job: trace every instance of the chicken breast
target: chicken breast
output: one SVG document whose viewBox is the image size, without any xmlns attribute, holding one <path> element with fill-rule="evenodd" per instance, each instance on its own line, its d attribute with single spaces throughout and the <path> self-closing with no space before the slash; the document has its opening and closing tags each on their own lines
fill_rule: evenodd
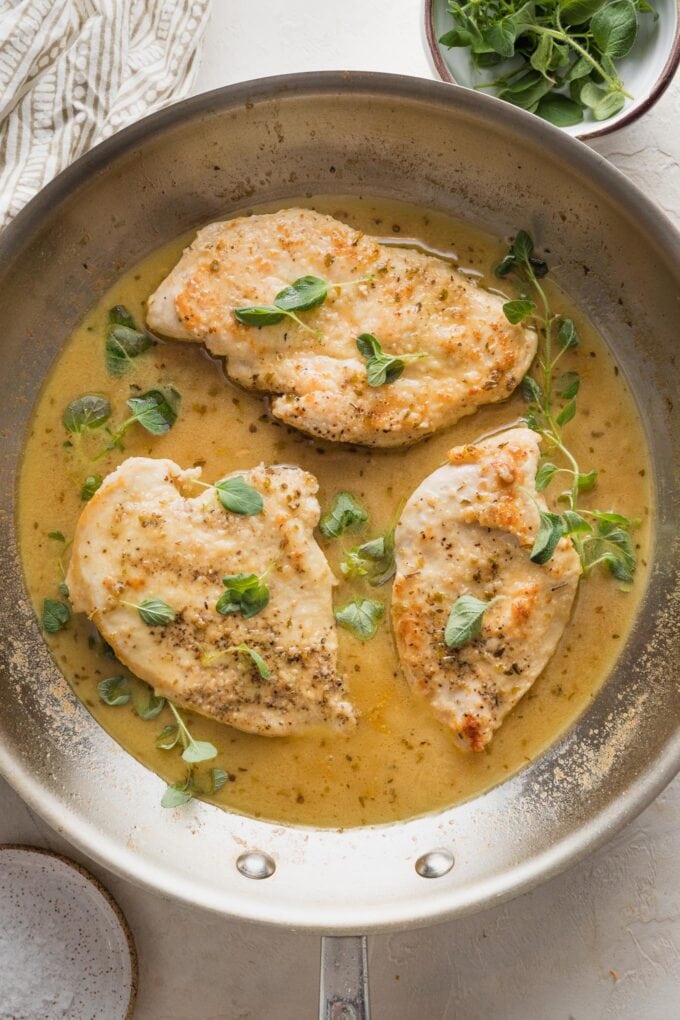
<svg viewBox="0 0 680 1020">
<path fill-rule="evenodd" d="M 544 498 L 536 493 L 534 481 L 539 455 L 538 435 L 527 428 L 516 428 L 476 444 L 452 449 L 447 464 L 427 477 L 407 502 L 396 530 L 396 571 L 392 608 L 394 629 L 401 663 L 411 686 L 429 700 L 434 711 L 466 747 L 482 751 L 509 712 L 532 685 L 552 655 L 569 618 L 580 575 L 580 561 L 568 538 L 561 538 L 551 559 L 542 566 L 532 562 L 529 557 L 540 522 L 534 500 L 545 510 Z M 448 648 L 443 638 L 449 612 L 458 598 L 466 593 L 486 602 L 499 597 L 483 614 L 481 633 L 460 647 Z"/>
<path fill-rule="evenodd" d="M 536 352 L 536 333 L 508 323 L 502 311 L 503 298 L 484 290 L 446 261 L 411 249 L 382 244 L 329 216 L 294 208 L 210 225 L 201 230 L 180 261 L 149 300 L 147 318 L 150 328 L 173 338 L 204 342 L 213 354 L 226 357 L 228 375 L 242 386 L 276 394 L 270 406 L 274 417 L 323 439 L 370 445 L 391 446 L 415 441 L 473 412 L 480 405 L 505 399 L 521 381 Z M 234 317 L 235 308 L 270 304 L 283 288 L 308 274 L 339 284 L 371 277 L 370 281 L 331 290 L 322 305 L 299 316 L 318 336 L 289 319 L 260 328 L 241 324 Z M 368 385 L 366 363 L 357 350 L 356 337 L 363 333 L 375 334 L 387 355 L 425 353 L 428 357 L 409 362 L 398 381 L 374 387 Z"/>
<path fill-rule="evenodd" d="M 183 493 L 197 490 L 200 469 L 183 470 L 167 459 L 130 458 L 108 476 L 81 514 L 75 534 L 67 581 L 74 610 L 89 614 L 120 660 L 135 674 L 172 702 L 249 732 L 267 735 L 293 734 L 314 723 L 353 724 L 355 711 L 345 698 L 342 678 L 336 672 L 337 643 L 331 597 L 334 578 L 311 532 L 319 519 L 315 477 L 295 467 L 261 466 L 240 474 L 264 499 L 263 511 L 249 516 L 225 510 L 211 486 L 190 499 Z M 215 609 L 227 576 L 250 573 L 265 577 L 270 603 L 248 619 L 239 612 L 224 616 Z M 176 614 L 168 625 L 147 625 L 136 607 L 146 598 L 162 599 Z M 243 643 L 262 657 L 271 676 L 264 678 L 246 649 L 235 648 Z"/>
</svg>

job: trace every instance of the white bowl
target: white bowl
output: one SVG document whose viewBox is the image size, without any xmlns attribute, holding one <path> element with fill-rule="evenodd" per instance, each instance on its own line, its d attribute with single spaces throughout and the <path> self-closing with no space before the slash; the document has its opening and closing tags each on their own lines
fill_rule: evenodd
<svg viewBox="0 0 680 1020">
<path fill-rule="evenodd" d="M 591 139 L 614 131 L 632 122 L 652 107 L 669 85 L 680 62 L 680 0 L 650 0 L 659 16 L 656 22 L 650 14 L 640 18 L 638 37 L 629 54 L 616 64 L 627 90 L 634 98 L 628 99 L 620 112 L 605 121 L 594 121 L 591 111 L 586 111 L 582 123 L 561 129 L 569 134 L 582 140 Z M 498 77 L 500 65 L 486 70 L 472 67 L 469 50 L 462 48 L 448 48 L 439 42 L 440 37 L 453 27 L 446 0 L 424 0 L 425 28 L 427 39 L 436 71 L 443 81 L 469 88 Z"/>
</svg>

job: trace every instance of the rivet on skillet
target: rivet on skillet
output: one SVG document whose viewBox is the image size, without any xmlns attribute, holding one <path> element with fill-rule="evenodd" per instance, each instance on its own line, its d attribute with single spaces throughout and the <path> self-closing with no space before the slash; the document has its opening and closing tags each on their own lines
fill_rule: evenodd
<svg viewBox="0 0 680 1020">
<path fill-rule="evenodd" d="M 265 879 L 271 876 L 275 871 L 276 865 L 273 859 L 265 853 L 255 851 L 242 854 L 237 858 L 236 866 L 240 873 L 245 877 L 258 880 Z"/>
<path fill-rule="evenodd" d="M 427 853 L 418 858 L 415 864 L 415 868 L 418 874 L 424 878 L 436 878 L 441 877 L 449 872 L 452 868 L 454 864 L 454 856 L 448 850 L 438 849 Z"/>
</svg>

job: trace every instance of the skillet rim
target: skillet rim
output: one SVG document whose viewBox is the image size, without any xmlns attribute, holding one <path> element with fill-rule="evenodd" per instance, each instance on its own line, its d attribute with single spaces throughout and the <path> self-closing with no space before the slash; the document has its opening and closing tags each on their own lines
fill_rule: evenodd
<svg viewBox="0 0 680 1020">
<path fill-rule="evenodd" d="M 75 185 L 104 169 L 110 161 L 134 148 L 135 144 L 158 135 L 199 114 L 217 113 L 241 103 L 280 98 L 347 93 L 366 94 L 443 106 L 456 104 L 469 115 L 480 109 L 487 119 L 495 106 L 494 121 L 502 120 L 518 136 L 524 135 L 578 171 L 585 172 L 621 206 L 621 215 L 636 223 L 656 249 L 664 251 L 664 261 L 680 269 L 680 235 L 666 215 L 606 159 L 553 126 L 491 97 L 432 80 L 370 72 L 322 71 L 275 76 L 234 84 L 186 99 L 150 115 L 97 145 L 55 178 L 21 210 L 0 237 L 0 260 L 18 254 L 54 207 L 70 197 Z M 460 897 L 456 907 L 431 907 L 414 918 L 413 911 L 387 911 L 383 920 L 321 925 L 304 911 L 273 918 L 271 909 L 249 906 L 248 910 L 228 909 L 198 898 L 190 880 L 180 889 L 172 880 L 172 872 L 167 871 L 165 884 L 158 880 L 159 869 L 144 865 L 142 855 L 125 852 L 125 865 L 113 863 L 114 853 L 99 849 L 108 843 L 88 821 L 82 822 L 77 812 L 69 817 L 70 827 L 65 824 L 64 801 L 12 758 L 0 742 L 0 771 L 33 809 L 83 851 L 109 869 L 148 888 L 224 914 L 249 920 L 315 931 L 348 932 L 422 926 L 481 909 L 522 893 L 586 856 L 642 810 L 663 789 L 680 768 L 680 739 L 668 741 L 664 754 L 627 787 L 626 796 L 614 800 L 548 849 L 504 871 L 502 879 L 485 879 L 483 896 Z M 417 818 L 374 828 L 383 831 L 419 822 Z"/>
</svg>

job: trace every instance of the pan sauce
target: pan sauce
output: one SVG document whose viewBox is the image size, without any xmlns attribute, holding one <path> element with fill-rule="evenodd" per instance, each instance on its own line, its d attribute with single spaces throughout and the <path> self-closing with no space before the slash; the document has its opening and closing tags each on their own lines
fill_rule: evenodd
<svg viewBox="0 0 680 1020">
<path fill-rule="evenodd" d="M 214 764 L 234 776 L 213 799 L 221 806 L 278 822 L 343 827 L 397 820 L 439 809 L 476 795 L 514 773 L 551 743 L 584 709 L 607 674 L 631 626 L 645 580 L 646 551 L 649 539 L 650 481 L 644 440 L 631 396 L 608 351 L 581 314 L 552 287 L 553 306 L 574 318 L 582 337 L 581 348 L 564 356 L 564 369 L 578 369 L 582 379 L 577 417 L 569 429 L 570 444 L 583 464 L 602 472 L 589 503 L 643 519 L 635 534 L 639 560 L 635 588 L 626 594 L 610 576 L 597 572 L 581 585 L 573 617 L 548 668 L 505 722 L 484 754 L 464 754 L 423 702 L 410 693 L 401 675 L 387 624 L 365 645 L 341 629 L 339 665 L 362 719 L 355 732 L 345 736 L 321 727 L 302 736 L 271 739 L 252 736 L 184 712 L 194 737 L 211 741 L 221 750 L 217 759 L 198 768 L 200 778 Z M 482 409 L 445 432 L 406 450 L 380 451 L 343 448 L 313 440 L 265 418 L 263 398 L 243 392 L 226 380 L 221 365 L 192 343 L 164 343 L 140 356 L 126 375 L 114 380 L 105 371 L 103 352 L 106 313 L 113 304 L 123 303 L 141 324 L 144 300 L 174 264 L 187 238 L 181 238 L 149 257 L 115 284 L 68 341 L 42 391 L 26 447 L 20 483 L 19 503 L 22 552 L 29 590 L 38 610 L 44 597 L 57 597 L 59 544 L 46 536 L 54 529 L 71 538 L 81 508 L 80 485 L 92 468 L 63 447 L 62 409 L 73 399 L 86 392 L 103 392 L 112 403 L 114 420 L 122 420 L 131 381 L 144 390 L 171 384 L 182 394 L 181 416 L 166 437 L 154 437 L 136 427 L 127 432 L 124 453 L 113 452 L 96 466 L 103 475 L 128 455 L 170 457 L 185 468 L 201 461 L 206 480 L 261 462 L 295 463 L 318 476 L 322 510 L 338 489 L 348 489 L 370 509 L 370 525 L 364 532 L 334 541 L 319 539 L 337 576 L 343 551 L 392 525 L 399 504 L 445 457 L 447 449 L 516 422 L 525 407 L 519 395 Z M 66 629 L 49 639 L 60 668 L 92 714 L 133 755 L 170 782 L 183 778 L 186 768 L 177 751 L 156 750 L 153 740 L 169 719 L 167 710 L 153 722 L 140 720 L 129 706 L 109 708 L 98 699 L 96 684 L 103 677 L 125 672 L 99 649 L 88 621 L 74 617 Z M 335 197 L 295 202 L 333 214 L 369 233 L 406 244 L 411 239 L 451 258 L 493 288 L 500 283 L 487 273 L 498 260 L 505 246 L 443 216 L 392 202 Z M 374 590 L 355 581 L 337 586 L 337 605 L 362 592 L 388 601 L 390 585 Z"/>
</svg>

